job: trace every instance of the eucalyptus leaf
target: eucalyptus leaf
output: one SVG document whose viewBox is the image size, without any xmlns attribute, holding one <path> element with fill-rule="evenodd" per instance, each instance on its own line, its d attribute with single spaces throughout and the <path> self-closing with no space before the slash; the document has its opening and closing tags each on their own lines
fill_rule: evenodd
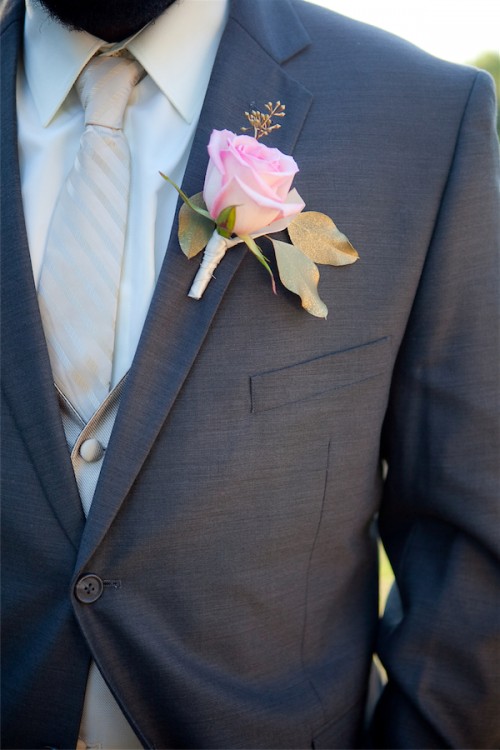
<svg viewBox="0 0 500 750">
<path fill-rule="evenodd" d="M 205 248 L 214 230 L 214 222 L 195 210 L 187 203 L 183 203 L 179 212 L 179 223 L 178 236 L 180 245 L 183 252 L 189 259 L 194 257 Z M 198 193 L 190 198 L 190 203 L 197 208 L 204 208 L 203 193 Z"/>
<path fill-rule="evenodd" d="M 360 256 L 343 233 L 338 229 L 333 221 L 327 215 L 311 211 L 298 214 L 288 226 L 288 233 L 293 244 L 312 260 L 317 263 L 338 266 L 348 265 L 355 262 Z"/>
<path fill-rule="evenodd" d="M 320 274 L 316 264 L 298 248 L 288 243 L 277 240 L 271 238 L 274 247 L 280 279 L 287 289 L 300 296 L 303 308 L 312 315 L 321 318 L 327 318 L 328 309 L 319 296 L 317 290 Z"/>
</svg>

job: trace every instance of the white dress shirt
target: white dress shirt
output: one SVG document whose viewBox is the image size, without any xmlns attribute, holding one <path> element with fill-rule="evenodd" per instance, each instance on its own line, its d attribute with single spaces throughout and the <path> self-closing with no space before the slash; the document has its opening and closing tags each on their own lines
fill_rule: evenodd
<svg viewBox="0 0 500 750">
<path fill-rule="evenodd" d="M 18 132 L 23 203 L 35 284 L 38 285 L 50 220 L 61 188 L 73 164 L 84 125 L 83 109 L 74 88 L 76 78 L 93 54 L 125 48 L 145 67 L 146 75 L 133 91 L 125 116 L 124 129 L 131 151 L 131 190 L 124 262 L 120 284 L 113 368 L 113 387 L 130 369 L 167 246 L 178 197 L 176 191 L 159 176 L 159 169 L 181 185 L 215 57 L 227 18 L 229 0 L 183 0 L 172 5 L 153 23 L 123 43 L 110 46 L 86 32 L 71 31 L 54 22 L 34 0 L 26 0 L 24 58 L 19 65 L 17 86 Z M 135 749 L 141 745 L 106 685 L 96 665 L 92 662 L 87 685 L 78 748 Z M 105 446 L 114 421 L 119 393 L 117 388 L 102 409 L 87 425 L 78 425 L 78 420 L 62 408 L 63 421 L 74 468 L 82 463 L 78 444 L 89 438 L 97 438 Z M 96 462 L 75 470 L 86 516 L 91 504 L 101 462 Z"/>
<path fill-rule="evenodd" d="M 129 143 L 132 160 L 132 174 L 129 216 L 123 269 L 119 297 L 112 386 L 119 382 L 132 363 L 167 245 L 178 197 L 176 191 L 159 176 L 160 169 L 180 185 L 183 177 L 218 46 L 227 20 L 228 0 L 183 0 L 172 5 L 153 23 L 121 45 L 104 45 L 101 40 L 85 32 L 70 31 L 51 19 L 35 1 L 26 0 L 24 63 L 19 66 L 17 99 L 19 131 L 19 149 L 23 202 L 35 283 L 38 284 L 50 220 L 60 190 L 73 164 L 84 124 L 82 108 L 74 88 L 75 80 L 89 59 L 101 49 L 126 47 L 143 66 L 147 74 L 134 90 L 125 116 L 124 131 Z"/>
</svg>

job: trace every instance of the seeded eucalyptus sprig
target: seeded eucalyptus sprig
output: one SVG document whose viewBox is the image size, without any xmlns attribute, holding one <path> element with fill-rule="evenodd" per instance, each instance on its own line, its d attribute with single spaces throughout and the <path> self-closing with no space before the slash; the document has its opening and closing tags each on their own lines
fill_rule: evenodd
<svg viewBox="0 0 500 750">
<path fill-rule="evenodd" d="M 285 105 L 278 101 L 275 105 L 269 101 L 265 106 L 267 113 L 262 113 L 256 109 L 249 112 L 245 111 L 245 116 L 254 131 L 254 136 L 257 140 L 264 136 L 268 135 L 273 131 L 282 127 L 279 123 L 272 124 L 272 117 L 285 117 Z M 243 127 L 240 129 L 244 132 L 248 132 L 251 128 Z"/>
</svg>

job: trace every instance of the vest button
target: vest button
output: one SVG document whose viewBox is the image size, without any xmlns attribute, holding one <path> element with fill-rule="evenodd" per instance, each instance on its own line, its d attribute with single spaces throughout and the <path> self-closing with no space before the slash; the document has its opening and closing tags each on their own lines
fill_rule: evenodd
<svg viewBox="0 0 500 750">
<path fill-rule="evenodd" d="M 75 589 L 75 595 L 78 601 L 85 604 L 90 604 L 95 602 L 101 597 L 104 588 L 103 581 L 96 575 L 92 574 L 88 574 L 81 577 L 76 584 Z"/>
<path fill-rule="evenodd" d="M 85 462 L 90 463 L 95 462 L 101 459 L 104 453 L 104 448 L 98 440 L 94 438 L 86 439 L 80 446 L 79 451 L 81 457 Z"/>
</svg>

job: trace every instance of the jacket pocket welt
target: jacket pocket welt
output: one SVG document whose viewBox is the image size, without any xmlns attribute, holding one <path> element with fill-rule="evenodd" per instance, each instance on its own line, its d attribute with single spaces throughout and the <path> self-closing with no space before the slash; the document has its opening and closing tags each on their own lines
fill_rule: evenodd
<svg viewBox="0 0 500 750">
<path fill-rule="evenodd" d="M 251 411 L 255 413 L 272 409 L 291 403 L 308 399 L 373 378 L 386 370 L 388 364 L 390 351 L 390 337 L 385 337 L 368 343 L 275 370 L 254 375 L 250 377 Z"/>
<path fill-rule="evenodd" d="M 311 746 L 314 750 L 331 750 L 351 748 L 357 748 L 361 734 L 364 709 L 364 699 L 360 699 L 349 709 L 339 717 L 338 716 L 323 727 L 314 735 Z"/>
</svg>

